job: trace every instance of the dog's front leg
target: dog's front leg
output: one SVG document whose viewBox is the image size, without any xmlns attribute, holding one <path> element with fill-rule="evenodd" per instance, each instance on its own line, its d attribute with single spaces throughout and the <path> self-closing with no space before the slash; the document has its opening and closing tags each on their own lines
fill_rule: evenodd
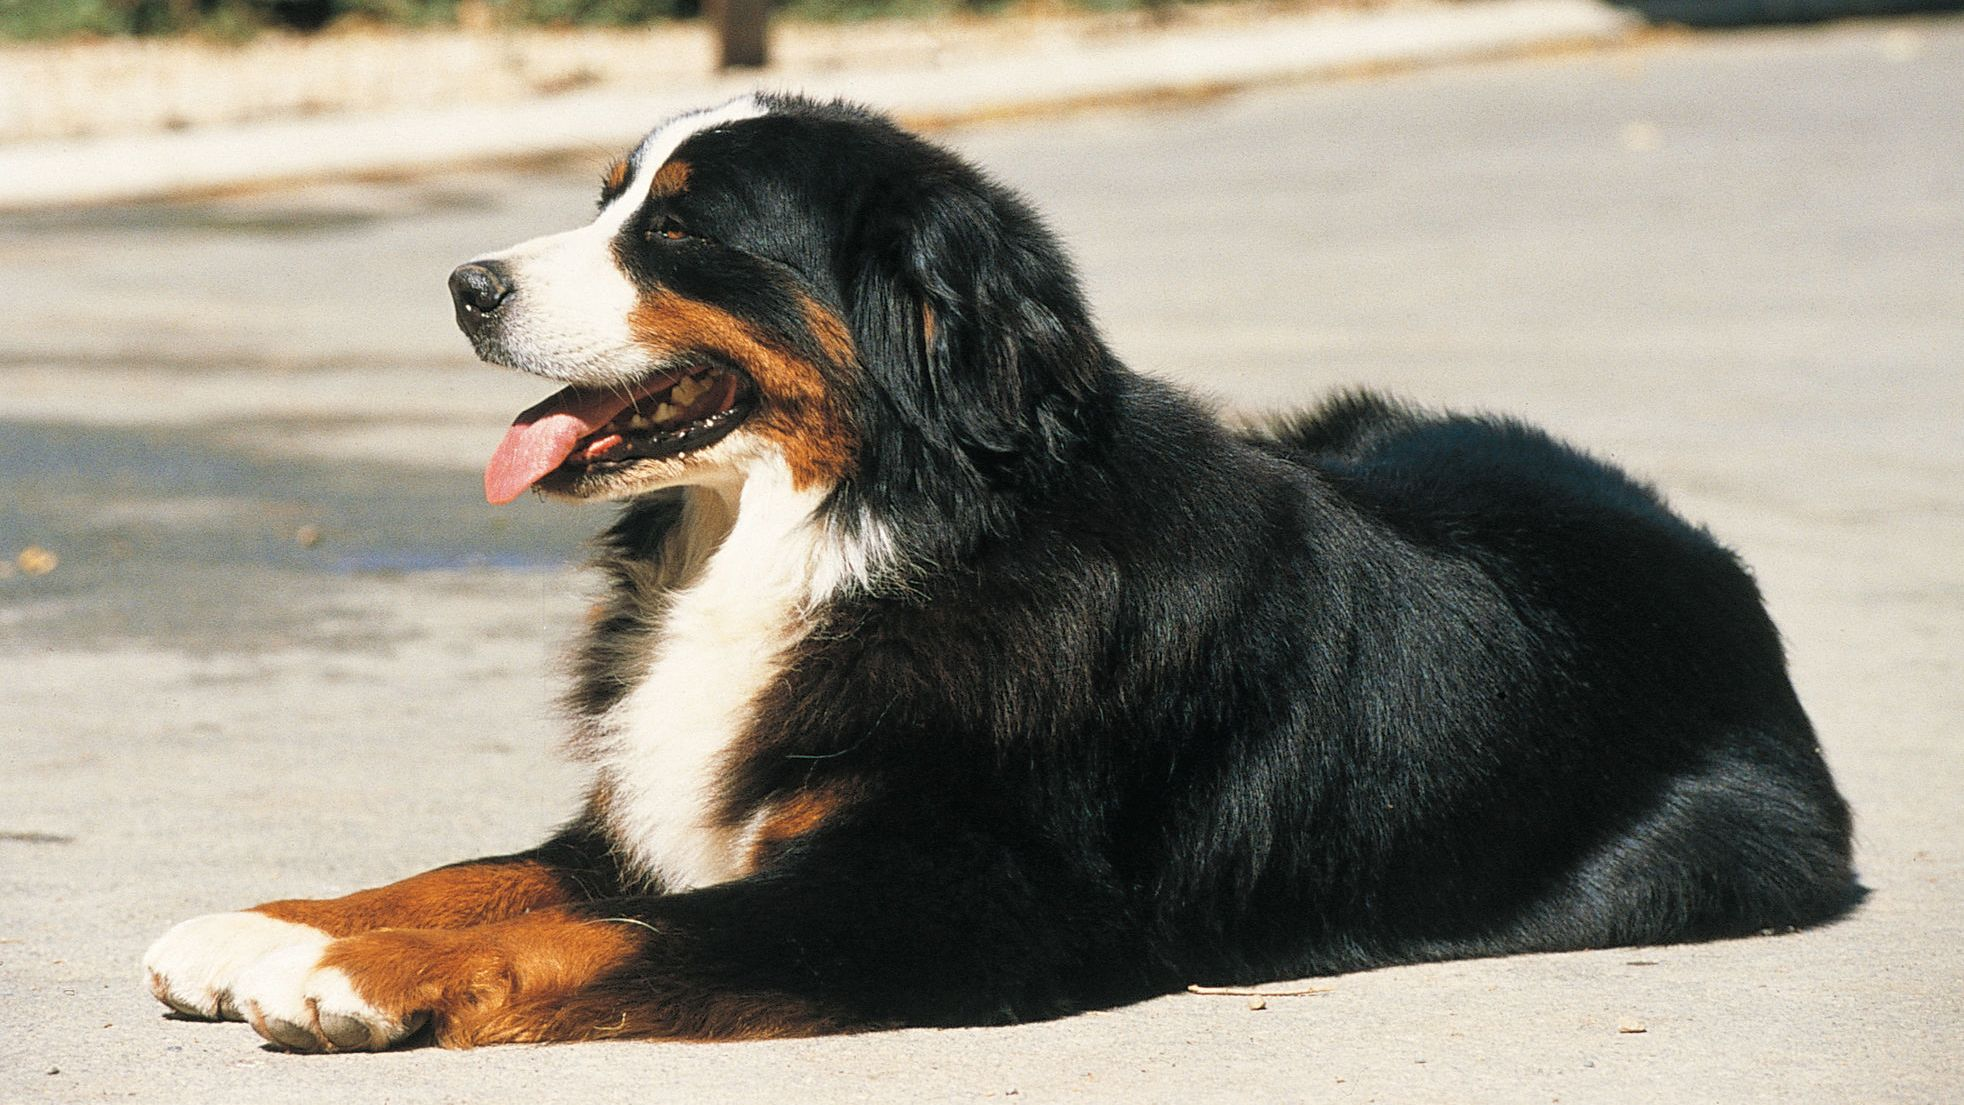
<svg viewBox="0 0 1964 1105">
<path fill-rule="evenodd" d="M 647 932 L 637 924 L 563 906 L 551 906 L 479 926 L 454 929 L 377 929 L 314 945 L 294 945 L 260 958 L 238 975 L 231 996 L 242 1017 L 267 1039 L 295 1051 L 378 1050 L 392 1046 L 432 1021 L 437 1042 L 456 1048 L 503 1040 L 558 1038 L 549 1025 L 531 1023 L 539 1011 L 591 984 L 641 954 Z"/>
<path fill-rule="evenodd" d="M 383 1048 L 426 1020 L 444 1046 L 620 1038 L 718 1040 L 809 1035 L 911 1024 L 973 1024 L 1046 1016 L 1157 992 L 1178 980 L 1158 977 L 1122 905 L 1092 882 L 1065 876 L 1060 863 L 1023 860 L 999 845 L 947 848 L 947 837 L 922 849 L 922 832 L 880 833 L 824 843 L 802 841 L 768 871 L 736 881 L 672 895 L 572 903 L 465 930 L 378 930 L 335 941 L 316 952 L 266 960 L 239 983 L 241 1008 L 264 1037 L 298 1051 Z"/>
<path fill-rule="evenodd" d="M 245 1012 L 233 995 L 241 975 L 260 961 L 280 954 L 292 958 L 317 955 L 335 939 L 380 929 L 449 930 L 496 922 L 548 906 L 618 893 L 613 874 L 591 841 L 570 832 L 531 852 L 452 865 L 420 874 L 393 884 L 332 899 L 274 901 L 240 911 L 204 915 L 176 925 L 150 947 L 143 960 L 151 989 L 158 999 L 183 1015 L 205 1019 L 244 1020 Z"/>
</svg>

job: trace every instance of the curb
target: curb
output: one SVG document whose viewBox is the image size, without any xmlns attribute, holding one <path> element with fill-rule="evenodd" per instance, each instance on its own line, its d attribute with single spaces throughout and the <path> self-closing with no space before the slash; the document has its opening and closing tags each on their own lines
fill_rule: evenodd
<svg viewBox="0 0 1964 1105">
<path fill-rule="evenodd" d="M 796 89 L 815 96 L 851 98 L 887 110 L 911 125 L 928 126 L 1153 98 L 1216 93 L 1375 69 L 1439 64 L 1569 45 L 1598 45 L 1622 41 L 1642 24 L 1637 17 L 1594 0 L 1484 0 L 1474 3 L 1418 3 L 1365 12 L 1280 17 L 1242 26 L 1160 30 L 1112 40 L 1041 45 L 1007 57 L 949 65 L 813 73 L 771 72 L 740 77 L 706 76 L 655 95 L 595 91 L 522 102 L 428 111 L 382 113 L 102 138 L 24 142 L 0 148 L 0 209 L 30 209 L 134 201 L 341 176 L 401 174 L 452 166 L 606 149 L 630 143 L 660 118 L 757 89 Z"/>
</svg>

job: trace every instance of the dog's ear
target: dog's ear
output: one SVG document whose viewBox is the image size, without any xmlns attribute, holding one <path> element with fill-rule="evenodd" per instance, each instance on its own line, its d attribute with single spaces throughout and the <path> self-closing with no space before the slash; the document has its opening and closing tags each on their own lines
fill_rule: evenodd
<svg viewBox="0 0 1964 1105">
<path fill-rule="evenodd" d="M 850 276 L 851 322 L 863 365 L 898 431 L 986 476 L 1012 473 L 1061 454 L 1105 364 L 1106 355 L 1089 320 L 1074 278 L 1054 239 L 1030 210 L 1012 195 L 964 168 L 925 183 L 918 176 L 869 205 L 860 236 L 857 273 Z"/>
</svg>

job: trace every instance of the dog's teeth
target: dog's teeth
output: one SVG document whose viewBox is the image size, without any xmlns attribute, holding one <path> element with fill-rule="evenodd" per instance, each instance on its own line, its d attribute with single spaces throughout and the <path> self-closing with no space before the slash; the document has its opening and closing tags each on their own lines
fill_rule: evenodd
<svg viewBox="0 0 1964 1105">
<path fill-rule="evenodd" d="M 651 428 L 653 423 L 649 417 L 637 413 L 628 420 L 627 424 L 630 429 L 639 430 L 645 430 Z"/>
<path fill-rule="evenodd" d="M 678 403 L 685 406 L 692 403 L 708 386 L 695 377 L 689 377 L 675 384 L 671 390 L 671 396 Z"/>
<path fill-rule="evenodd" d="M 664 423 L 674 418 L 678 412 L 672 405 L 664 401 L 655 410 L 653 418 L 654 423 Z"/>
</svg>

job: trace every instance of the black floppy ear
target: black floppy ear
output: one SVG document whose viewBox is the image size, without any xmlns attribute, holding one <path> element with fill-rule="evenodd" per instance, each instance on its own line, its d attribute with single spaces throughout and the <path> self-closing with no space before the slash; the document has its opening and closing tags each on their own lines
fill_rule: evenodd
<svg viewBox="0 0 1964 1105">
<path fill-rule="evenodd" d="M 857 347 L 879 402 L 897 423 L 892 429 L 990 481 L 1060 456 L 1104 365 L 1104 352 L 1086 315 L 1074 278 L 1053 238 L 1024 205 L 999 187 L 966 173 L 906 189 L 908 194 L 877 205 L 864 227 L 851 313 Z"/>
</svg>

